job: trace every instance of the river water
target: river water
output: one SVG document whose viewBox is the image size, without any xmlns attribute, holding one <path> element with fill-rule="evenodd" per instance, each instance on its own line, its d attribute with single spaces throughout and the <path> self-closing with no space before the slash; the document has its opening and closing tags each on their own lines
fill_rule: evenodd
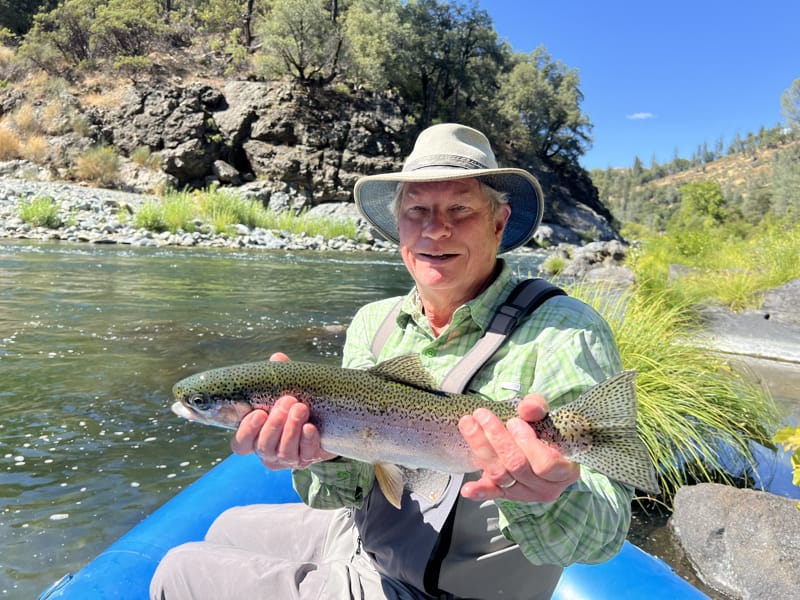
<svg viewBox="0 0 800 600">
<path fill-rule="evenodd" d="M 398 255 L 205 250 L 23 242 L 4 242 L 0 247 L 0 597 L 31 598 L 67 572 L 76 571 L 136 523 L 229 454 L 229 432 L 186 422 L 170 413 L 171 385 L 186 375 L 217 366 L 264 359 L 279 349 L 295 359 L 339 364 L 344 329 L 356 308 L 371 300 L 404 293 L 411 284 Z M 524 275 L 535 271 L 540 257 L 520 254 L 508 260 Z"/>
</svg>

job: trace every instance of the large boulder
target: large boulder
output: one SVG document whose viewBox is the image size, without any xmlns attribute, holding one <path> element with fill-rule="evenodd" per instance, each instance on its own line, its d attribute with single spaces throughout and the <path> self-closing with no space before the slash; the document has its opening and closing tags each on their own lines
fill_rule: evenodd
<svg viewBox="0 0 800 600">
<path fill-rule="evenodd" d="M 756 490 L 740 489 L 725 485 L 705 483 L 681 488 L 676 495 L 670 525 L 700 577 L 706 584 L 734 598 L 751 599 L 773 598 L 782 599 L 797 598 L 800 587 L 800 513 L 795 500 Z"/>
</svg>

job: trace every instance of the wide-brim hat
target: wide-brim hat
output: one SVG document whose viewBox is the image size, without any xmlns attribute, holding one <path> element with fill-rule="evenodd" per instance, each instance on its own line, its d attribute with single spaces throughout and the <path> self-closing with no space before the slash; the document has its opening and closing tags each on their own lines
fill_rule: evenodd
<svg viewBox="0 0 800 600">
<path fill-rule="evenodd" d="M 424 130 L 418 137 L 414 147 L 404 164 L 401 172 L 366 176 L 359 179 L 354 188 L 355 203 L 363 217 L 386 239 L 399 244 L 399 236 L 396 220 L 391 207 L 399 182 L 431 182 L 470 178 L 477 178 L 492 188 L 506 194 L 512 211 L 497 252 L 504 253 L 527 243 L 539 225 L 543 215 L 543 194 L 540 184 L 534 176 L 525 170 L 516 168 L 499 168 L 488 140 L 480 131 L 458 124 L 447 123 L 435 125 Z"/>
</svg>

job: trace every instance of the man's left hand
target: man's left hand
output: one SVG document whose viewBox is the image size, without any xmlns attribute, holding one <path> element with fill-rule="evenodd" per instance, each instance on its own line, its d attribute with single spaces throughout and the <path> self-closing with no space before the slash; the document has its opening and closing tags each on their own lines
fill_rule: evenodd
<svg viewBox="0 0 800 600">
<path fill-rule="evenodd" d="M 523 398 L 518 407 L 519 416 L 504 423 L 488 409 L 481 408 L 459 420 L 459 429 L 470 447 L 482 472 L 480 480 L 465 483 L 461 491 L 464 497 L 478 501 L 499 498 L 524 502 L 551 502 L 557 499 L 565 489 L 579 478 L 581 466 L 564 458 L 558 450 L 542 442 L 528 423 L 540 420 L 550 411 L 545 400 L 540 394 L 529 394 Z"/>
</svg>

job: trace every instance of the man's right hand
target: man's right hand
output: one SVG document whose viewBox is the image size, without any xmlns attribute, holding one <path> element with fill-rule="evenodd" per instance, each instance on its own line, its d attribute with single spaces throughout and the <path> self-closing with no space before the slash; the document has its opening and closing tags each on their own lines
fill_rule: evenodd
<svg viewBox="0 0 800 600">
<path fill-rule="evenodd" d="M 275 470 L 289 468 L 305 468 L 316 462 L 336 458 L 335 454 L 327 452 L 321 448 L 319 431 L 314 425 L 308 422 L 310 415 L 309 407 L 293 397 L 287 395 L 278 399 L 270 411 L 254 410 L 242 420 L 231 442 L 231 448 L 237 454 L 244 455 L 255 452 L 266 467 Z M 270 361 L 289 361 L 288 357 L 282 353 L 275 353 L 270 357 Z"/>
</svg>

